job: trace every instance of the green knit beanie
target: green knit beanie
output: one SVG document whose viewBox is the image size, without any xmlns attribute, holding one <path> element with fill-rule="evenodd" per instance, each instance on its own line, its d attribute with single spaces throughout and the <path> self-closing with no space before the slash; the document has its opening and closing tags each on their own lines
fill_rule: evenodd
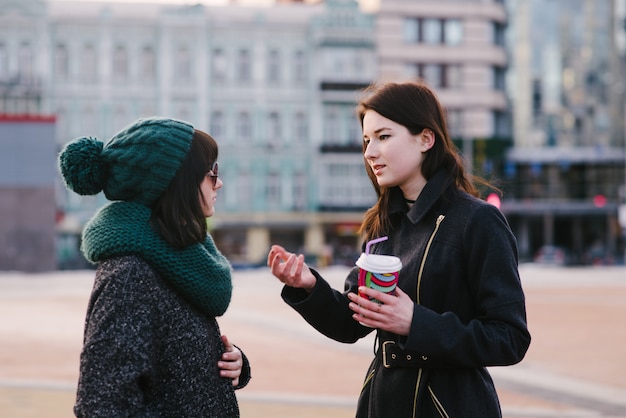
<svg viewBox="0 0 626 418">
<path fill-rule="evenodd" d="M 108 200 L 136 202 L 151 207 L 169 185 L 189 151 L 195 127 L 186 122 L 174 119 L 153 117 L 140 119 L 119 132 L 106 144 L 95 138 L 81 137 L 67 144 L 59 155 L 59 167 L 67 187 L 81 195 L 93 195 L 103 191 Z"/>
</svg>

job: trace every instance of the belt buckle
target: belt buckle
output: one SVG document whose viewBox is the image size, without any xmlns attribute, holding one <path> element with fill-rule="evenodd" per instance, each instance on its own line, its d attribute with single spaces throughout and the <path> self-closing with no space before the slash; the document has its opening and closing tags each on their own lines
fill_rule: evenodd
<svg viewBox="0 0 626 418">
<path fill-rule="evenodd" d="M 383 366 L 386 368 L 391 368 L 392 366 L 388 360 L 392 361 L 396 359 L 396 354 L 394 353 L 390 353 L 388 359 L 387 346 L 390 345 L 395 345 L 395 341 L 387 341 L 383 342 L 382 346 L 383 362 Z"/>
</svg>

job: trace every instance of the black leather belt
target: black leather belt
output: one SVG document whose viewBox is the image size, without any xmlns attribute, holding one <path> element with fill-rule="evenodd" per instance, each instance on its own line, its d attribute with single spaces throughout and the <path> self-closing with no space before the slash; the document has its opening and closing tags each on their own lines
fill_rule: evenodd
<svg viewBox="0 0 626 418">
<path fill-rule="evenodd" d="M 424 362 L 428 361 L 428 357 L 423 355 L 418 355 L 414 353 L 403 350 L 399 348 L 395 341 L 390 340 L 382 342 L 382 361 L 385 368 L 403 367 L 410 368 L 419 368 L 424 366 Z"/>
</svg>

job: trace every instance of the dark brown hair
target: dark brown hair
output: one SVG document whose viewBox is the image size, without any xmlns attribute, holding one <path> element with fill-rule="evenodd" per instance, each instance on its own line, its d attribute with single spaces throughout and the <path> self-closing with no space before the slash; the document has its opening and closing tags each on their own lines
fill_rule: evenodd
<svg viewBox="0 0 626 418">
<path fill-rule="evenodd" d="M 390 83 L 370 86 L 364 91 L 365 95 L 356 108 L 362 128 L 364 115 L 367 110 L 372 110 L 384 117 L 406 127 L 411 134 L 417 135 L 427 128 L 433 131 L 435 136 L 435 142 L 433 147 L 425 153 L 421 168 L 422 174 L 427 181 L 434 173 L 443 168 L 449 172 L 458 188 L 478 197 L 478 191 L 474 186 L 465 171 L 463 163 L 456 147 L 450 139 L 446 124 L 445 113 L 434 92 L 422 82 L 408 82 L 404 83 Z M 364 158 L 365 169 L 378 197 L 377 203 L 366 212 L 360 231 L 366 240 L 386 234 L 390 227 L 389 212 L 388 208 L 391 188 L 379 186 L 375 176 L 369 164 Z M 363 147 L 363 153 L 366 147 L 364 142 Z"/>
<path fill-rule="evenodd" d="M 200 185 L 218 157 L 218 146 L 215 140 L 205 132 L 195 129 L 189 151 L 174 178 L 166 190 L 159 198 L 152 209 L 152 224 L 160 235 L 172 246 L 177 249 L 182 249 L 190 245 L 204 242 L 207 235 L 207 225 L 201 200 L 202 194 Z"/>
</svg>

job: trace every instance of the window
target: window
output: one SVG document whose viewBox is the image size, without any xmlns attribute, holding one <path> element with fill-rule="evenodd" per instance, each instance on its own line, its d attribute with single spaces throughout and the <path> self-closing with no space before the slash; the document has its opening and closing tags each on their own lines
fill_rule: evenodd
<svg viewBox="0 0 626 418">
<path fill-rule="evenodd" d="M 498 111 L 493 111 L 493 122 L 494 136 L 502 138 L 510 137 L 511 133 L 508 114 L 506 112 Z"/>
<path fill-rule="evenodd" d="M 191 58 L 189 50 L 184 45 L 178 49 L 176 56 L 175 71 L 175 76 L 177 81 L 186 82 L 191 82 Z"/>
<path fill-rule="evenodd" d="M 463 112 L 459 109 L 447 109 L 446 113 L 447 117 L 447 125 L 450 136 L 454 138 L 462 138 L 463 134 Z"/>
<path fill-rule="evenodd" d="M 295 175 L 293 185 L 293 205 L 294 209 L 298 210 L 302 210 L 306 209 L 307 203 L 307 178 L 306 173 L 302 172 L 297 172 Z"/>
<path fill-rule="evenodd" d="M 503 24 L 495 22 L 493 25 L 493 41 L 495 45 L 500 46 L 504 46 L 505 44 L 505 38 L 506 28 Z"/>
<path fill-rule="evenodd" d="M 422 73 L 421 75 L 425 82 L 432 88 L 438 88 L 443 86 L 442 65 L 438 64 L 422 64 Z"/>
<path fill-rule="evenodd" d="M 404 20 L 403 35 L 403 39 L 408 43 L 418 43 L 420 40 L 420 36 L 419 29 L 420 31 L 419 19 L 411 18 L 407 18 Z"/>
<path fill-rule="evenodd" d="M 281 66 L 280 59 L 280 53 L 276 50 L 269 50 L 267 58 L 267 80 L 271 83 L 275 83 L 279 82 L 280 78 L 280 70 Z"/>
<path fill-rule="evenodd" d="M 252 181 L 252 177 L 249 172 L 244 170 L 239 173 L 238 178 L 237 187 L 238 193 L 237 206 L 249 209 L 252 203 L 253 193 Z"/>
<path fill-rule="evenodd" d="M 80 61 L 82 65 L 82 75 L 83 81 L 89 83 L 97 81 L 97 57 L 96 52 L 94 48 L 91 44 L 86 44 L 83 49 L 82 59 Z"/>
<path fill-rule="evenodd" d="M 237 81 L 243 82 L 247 82 L 251 81 L 251 62 L 250 53 L 247 49 L 243 49 L 238 52 L 236 73 L 237 77 Z"/>
<path fill-rule="evenodd" d="M 270 112 L 268 120 L 268 133 L 267 131 L 268 139 L 268 145 L 277 145 L 280 140 L 282 133 L 280 117 L 278 112 Z"/>
<path fill-rule="evenodd" d="M 33 53 L 31 45 L 27 42 L 23 42 L 20 47 L 18 58 L 18 69 L 20 76 L 29 81 L 33 76 Z"/>
<path fill-rule="evenodd" d="M 348 115 L 348 131 L 349 143 L 359 145 L 362 143 L 362 129 L 359 120 L 354 117 L 350 112 Z"/>
<path fill-rule="evenodd" d="M 251 138 L 251 120 L 250 115 L 247 111 L 243 111 L 239 113 L 237 120 L 237 133 L 238 139 L 245 141 L 249 141 Z"/>
<path fill-rule="evenodd" d="M 224 136 L 225 132 L 224 123 L 224 116 L 222 112 L 218 110 L 219 111 L 213 111 L 211 115 L 210 126 L 210 134 L 213 138 Z"/>
<path fill-rule="evenodd" d="M 495 66 L 497 67 L 493 67 L 493 85 L 494 89 L 499 91 L 503 91 L 505 90 L 506 78 L 506 71 L 504 68 Z"/>
<path fill-rule="evenodd" d="M 406 43 L 419 43 L 421 42 L 434 45 L 440 44 L 451 45 L 458 45 L 462 44 L 463 38 L 463 22 L 458 19 L 446 19 L 428 18 L 424 19 L 418 18 L 405 18 L 403 28 L 403 37 Z"/>
<path fill-rule="evenodd" d="M 295 141 L 299 143 L 306 143 L 308 138 L 308 130 L 306 117 L 303 112 L 296 112 L 294 119 L 294 133 Z"/>
<path fill-rule="evenodd" d="M 300 50 L 296 50 L 294 54 L 294 60 L 293 64 L 294 68 L 294 81 L 298 84 L 303 84 L 306 80 L 306 65 L 304 52 Z"/>
<path fill-rule="evenodd" d="M 456 19 L 444 20 L 443 32 L 444 38 L 444 43 L 448 45 L 460 45 L 463 40 L 463 26 L 461 20 Z"/>
<path fill-rule="evenodd" d="M 117 46 L 114 51 L 113 60 L 113 76 L 114 80 L 119 81 L 126 80 L 128 71 L 128 66 L 127 53 L 125 47 L 121 46 Z"/>
<path fill-rule="evenodd" d="M 281 196 L 280 177 L 278 173 L 274 172 L 270 172 L 267 179 L 266 184 L 266 201 L 271 205 L 277 205 L 281 200 Z"/>
<path fill-rule="evenodd" d="M 227 67 L 226 57 L 224 52 L 221 48 L 217 48 L 213 50 L 212 71 L 212 77 L 214 81 L 226 81 Z"/>
<path fill-rule="evenodd" d="M 67 80 L 69 76 L 69 56 L 67 48 L 64 44 L 57 44 L 55 51 L 55 56 L 54 60 L 55 64 L 55 74 L 58 79 L 63 80 Z"/>
<path fill-rule="evenodd" d="M 423 79 L 426 84 L 433 88 L 460 89 L 463 85 L 463 81 L 462 66 L 457 64 L 447 64 L 431 63 L 427 64 L 409 63 L 405 65 L 405 72 L 408 77 L 414 77 Z"/>
<path fill-rule="evenodd" d="M 324 127 L 324 143 L 334 143 L 336 144 L 340 142 L 339 133 L 339 123 L 338 112 L 335 107 L 328 107 L 325 112 Z"/>
<path fill-rule="evenodd" d="M 375 198 L 371 185 L 363 170 L 363 161 L 361 156 L 357 156 L 348 162 L 345 158 L 341 160 L 329 161 L 322 166 L 322 180 L 320 183 L 320 202 L 322 206 L 331 207 L 351 208 L 358 207 L 367 207 L 371 205 Z"/>
<path fill-rule="evenodd" d="M 442 21 L 438 19 L 423 19 L 423 42 L 429 44 L 438 44 L 442 43 L 443 39 L 442 26 Z"/>
<path fill-rule="evenodd" d="M 145 81 L 154 81 L 156 74 L 156 61 L 154 52 L 151 46 L 146 46 L 142 49 L 141 56 L 140 69 L 141 79 Z"/>
</svg>

